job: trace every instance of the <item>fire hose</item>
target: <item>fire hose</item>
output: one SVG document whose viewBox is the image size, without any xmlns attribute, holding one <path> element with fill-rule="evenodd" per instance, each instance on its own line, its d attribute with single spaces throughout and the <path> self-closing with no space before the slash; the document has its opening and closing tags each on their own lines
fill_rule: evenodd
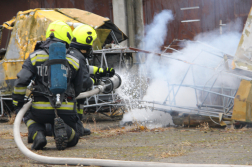
<svg viewBox="0 0 252 167">
<path fill-rule="evenodd" d="M 217 166 L 226 167 L 233 167 L 235 166 L 240 167 L 240 165 L 227 165 L 205 164 L 183 164 L 165 163 L 151 162 L 131 161 L 109 160 L 111 159 L 104 160 L 106 159 L 95 159 L 81 158 L 59 157 L 50 157 L 37 154 L 28 149 L 24 144 L 21 137 L 20 132 L 20 125 L 23 117 L 32 104 L 32 100 L 31 100 L 25 104 L 20 110 L 17 115 L 15 119 L 13 131 L 15 143 L 16 143 L 20 151 L 26 156 L 36 161 L 37 161 L 48 164 L 67 165 L 65 164 L 72 165 L 95 165 L 99 166 L 130 167 L 134 166 L 135 167 L 163 167 L 167 166 L 172 167 L 207 167 L 213 167 Z M 106 89 L 108 89 L 112 90 L 119 87 L 121 83 L 121 78 L 117 75 L 116 75 L 106 82 L 111 84 L 108 84 L 100 85 L 96 88 L 90 91 L 86 92 L 80 94 L 76 99 L 80 99 L 84 98 L 89 97 L 102 92 Z"/>
</svg>

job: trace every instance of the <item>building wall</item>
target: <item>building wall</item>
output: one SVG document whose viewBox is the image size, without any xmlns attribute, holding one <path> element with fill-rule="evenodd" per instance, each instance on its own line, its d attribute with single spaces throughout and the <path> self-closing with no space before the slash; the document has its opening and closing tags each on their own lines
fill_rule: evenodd
<svg viewBox="0 0 252 167">
<path fill-rule="evenodd" d="M 248 14 L 252 5 L 252 0 L 143 0 L 143 6 L 144 24 L 150 24 L 153 20 L 155 14 L 160 12 L 165 9 L 172 10 L 174 16 L 174 20 L 168 25 L 168 32 L 167 37 L 165 43 L 166 46 L 170 44 L 173 39 L 193 39 L 198 33 L 210 31 L 216 29 L 220 29 L 220 20 L 222 20 L 222 24 L 226 24 L 233 21 L 240 17 L 243 25 L 245 24 Z M 182 23 L 181 21 L 186 20 L 193 20 L 198 19 L 201 21 L 193 22 L 186 22 Z M 188 10 L 181 10 L 181 8 L 194 7 L 198 7 L 199 8 Z M 233 26 L 234 27 L 227 27 L 226 30 L 228 31 L 233 30 L 237 27 Z"/>
<path fill-rule="evenodd" d="M 113 17 L 112 0 L 4 0 L 6 1 L 1 1 L 0 10 L 0 24 L 2 24 L 6 21 L 10 20 L 13 16 L 16 16 L 17 12 L 37 8 L 76 8 L 92 12 L 93 13 L 100 15 L 104 17 L 108 17 L 111 21 L 113 21 Z M 8 35 L 10 31 L 8 30 L 4 30 L 3 33 L 2 42 L 0 46 L 0 48 L 5 48 Z"/>
<path fill-rule="evenodd" d="M 155 14 L 160 12 L 164 9 L 168 9 L 172 10 L 175 19 L 168 26 L 168 34 L 165 42 L 165 46 L 171 43 L 173 39 L 193 39 L 195 35 L 205 32 L 220 28 L 220 19 L 224 25 L 238 18 L 240 18 L 244 25 L 252 4 L 252 0 L 133 0 L 124 0 L 124 3 L 117 0 L 112 3 L 112 0 L 9 0 L 1 2 L 0 8 L 0 24 L 11 19 L 12 17 L 16 15 L 18 11 L 23 11 L 36 8 L 76 8 L 86 10 L 111 19 L 115 21 L 119 28 L 120 28 L 122 22 L 126 23 L 127 30 L 124 32 L 129 35 L 131 42 L 129 46 L 137 47 L 139 42 L 136 37 L 143 31 L 143 25 L 150 24 L 152 21 Z M 113 18 L 113 3 L 118 5 L 126 5 L 125 10 L 126 14 L 124 19 L 114 17 L 121 17 L 123 14 L 114 14 Z M 9 30 L 4 30 L 2 42 L 0 48 L 5 47 Z M 191 20 L 194 19 L 199 19 L 199 22 L 194 22 L 182 23 L 181 20 Z M 196 6 L 200 8 L 189 10 L 181 10 L 181 8 L 192 7 Z M 140 10 L 141 7 L 137 6 L 136 2 L 141 1 L 143 10 Z M 142 17 L 139 11 L 143 11 L 143 24 L 140 17 Z M 227 31 L 236 28 L 234 27 L 228 27 Z M 124 12 L 119 10 L 114 9 L 117 13 Z M 120 6 L 121 10 L 125 8 Z M 127 11 L 131 11 L 131 13 L 127 13 Z M 130 34 L 133 30 L 134 34 Z M 131 15 L 135 17 L 130 18 Z"/>
<path fill-rule="evenodd" d="M 125 1 L 123 0 L 112 0 L 113 6 L 113 16 L 114 24 L 117 25 L 118 28 L 122 31 L 128 36 L 127 27 L 127 23 L 126 8 Z M 127 41 L 124 41 L 122 42 L 121 43 L 122 46 L 127 46 Z"/>
</svg>

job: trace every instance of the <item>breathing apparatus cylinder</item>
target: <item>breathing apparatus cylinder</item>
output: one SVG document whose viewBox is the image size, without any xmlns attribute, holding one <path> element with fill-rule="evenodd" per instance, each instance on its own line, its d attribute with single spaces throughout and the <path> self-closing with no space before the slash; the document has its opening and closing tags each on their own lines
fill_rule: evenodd
<svg viewBox="0 0 252 167">
<path fill-rule="evenodd" d="M 50 77 L 49 75 L 50 83 L 50 91 L 54 94 L 59 94 L 64 93 L 67 89 L 67 72 L 68 74 L 67 68 L 65 65 L 58 63 L 60 64 L 55 63 L 57 64 L 52 64 L 50 67 Z M 55 62 L 60 59 L 65 60 L 66 60 L 66 48 L 64 44 L 59 42 L 58 42 L 50 45 L 49 50 L 49 60 L 55 60 Z"/>
</svg>

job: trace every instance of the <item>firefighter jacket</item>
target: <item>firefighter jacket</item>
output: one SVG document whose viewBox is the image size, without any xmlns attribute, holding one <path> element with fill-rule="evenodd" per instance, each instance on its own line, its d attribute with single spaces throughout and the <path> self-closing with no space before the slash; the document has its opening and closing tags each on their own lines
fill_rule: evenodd
<svg viewBox="0 0 252 167">
<path fill-rule="evenodd" d="M 81 64 L 80 67 L 82 71 L 85 71 L 85 74 L 83 75 L 82 82 L 83 86 L 82 84 L 81 92 L 84 92 L 88 90 L 93 84 L 93 82 L 91 78 L 90 77 L 90 69 L 94 70 L 95 66 L 90 66 L 85 64 L 87 64 L 85 58 L 79 50 L 74 48 L 70 47 L 67 52 L 67 55 L 75 57 L 79 60 L 80 64 Z"/>
<path fill-rule="evenodd" d="M 35 80 L 35 92 L 42 92 L 42 94 L 39 93 L 34 93 L 34 100 L 32 106 L 35 109 L 41 109 L 45 110 L 46 109 L 51 110 L 53 109 L 50 104 L 49 100 L 43 95 L 46 91 L 46 87 L 42 84 L 42 73 L 44 73 L 44 80 L 47 81 L 48 79 L 47 74 L 48 76 L 48 66 L 42 66 L 43 63 L 49 59 L 48 48 L 39 48 L 39 49 L 30 54 L 28 58 L 25 61 L 20 72 L 18 73 L 17 78 L 14 84 L 14 90 L 12 96 L 13 100 L 13 104 L 17 106 L 24 103 L 24 97 L 26 93 L 26 89 L 29 84 L 31 80 Z M 71 99 L 77 96 L 82 92 L 83 88 L 88 88 L 92 86 L 92 81 L 89 77 L 88 68 L 82 59 L 74 54 L 66 54 L 66 58 L 70 66 L 70 73 L 71 77 L 70 80 L 70 84 L 67 88 L 66 94 L 68 95 L 69 99 Z M 70 110 L 74 109 L 74 102 L 63 102 L 59 109 Z"/>
<path fill-rule="evenodd" d="M 84 75 L 83 78 L 83 83 L 82 92 L 83 92 L 87 91 L 90 87 L 90 80 L 91 82 L 91 87 L 93 83 L 93 82 L 90 77 L 90 74 L 95 74 L 98 70 L 99 68 L 95 66 L 87 65 L 87 63 L 84 56 L 83 55 L 78 49 L 71 47 L 68 49 L 68 53 L 69 55 L 78 57 L 78 58 L 81 62 L 81 64 L 85 64 L 81 67 L 86 69 L 84 70 L 86 71 L 87 70 L 88 74 L 89 73 L 88 75 Z M 83 109 L 80 109 L 80 104 L 83 104 L 85 100 L 84 99 L 80 99 L 78 100 L 77 101 L 77 110 L 78 114 L 83 114 Z"/>
</svg>

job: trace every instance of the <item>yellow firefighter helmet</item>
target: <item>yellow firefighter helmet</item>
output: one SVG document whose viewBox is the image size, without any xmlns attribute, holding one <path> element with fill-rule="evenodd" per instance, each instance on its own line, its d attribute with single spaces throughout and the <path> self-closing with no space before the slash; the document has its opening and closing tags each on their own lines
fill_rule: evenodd
<svg viewBox="0 0 252 167">
<path fill-rule="evenodd" d="M 68 43 L 69 44 L 70 44 L 73 36 L 72 31 L 72 30 L 65 22 L 58 20 L 56 21 L 55 21 L 49 24 L 49 25 L 46 32 L 46 38 L 47 38 L 53 35 L 53 37 Z"/>
<path fill-rule="evenodd" d="M 79 44 L 87 45 L 91 45 L 92 46 L 94 41 L 97 37 L 96 31 L 90 26 L 85 24 L 84 25 L 80 25 L 75 28 L 73 32 L 73 41 Z"/>
</svg>

